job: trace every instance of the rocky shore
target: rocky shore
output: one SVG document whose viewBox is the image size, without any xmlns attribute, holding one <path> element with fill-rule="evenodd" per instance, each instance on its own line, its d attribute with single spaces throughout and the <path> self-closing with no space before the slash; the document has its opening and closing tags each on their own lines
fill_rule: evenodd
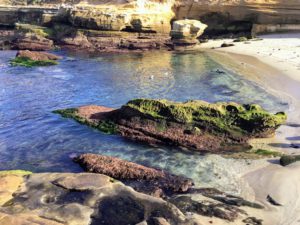
<svg viewBox="0 0 300 225">
<path fill-rule="evenodd" d="M 93 224 L 120 225 L 131 224 L 156 225 L 205 224 L 197 218 L 197 214 L 210 218 L 215 217 L 228 222 L 235 222 L 243 224 L 262 224 L 262 220 L 248 213 L 247 209 L 263 210 L 263 205 L 247 201 L 239 197 L 226 194 L 215 189 L 208 188 L 196 189 L 191 188 L 192 181 L 160 171 L 140 165 L 114 158 L 98 155 L 85 154 L 78 157 L 75 161 L 81 164 L 88 170 L 96 173 L 39 173 L 33 174 L 27 171 L 0 171 L 0 223 L 8 225 L 38 224 L 53 225 L 88 225 Z M 134 191 L 130 186 L 137 187 L 133 182 L 140 182 L 141 180 L 150 181 L 142 184 L 145 190 L 150 185 L 163 184 L 163 187 L 169 187 L 169 183 L 175 188 L 181 188 L 180 192 L 173 192 L 172 195 L 153 197 L 149 195 Z M 126 182 L 131 181 L 128 186 L 113 178 L 119 178 Z M 180 186 L 182 180 L 186 180 L 184 186 Z M 109 173 L 112 177 L 104 175 Z"/>
<path fill-rule="evenodd" d="M 298 38 L 274 39 L 267 35 L 266 40 L 258 39 L 250 39 L 258 34 L 267 32 L 296 31 L 300 29 L 300 5 L 298 0 L 284 1 L 217 1 L 213 0 L 207 1 L 92 1 L 46 1 L 0 0 L 0 50 L 20 50 L 11 62 L 12 66 L 37 66 L 56 65 L 60 57 L 44 51 L 63 49 L 90 52 L 136 52 L 154 50 L 170 50 L 193 47 L 199 44 L 199 37 L 204 48 L 212 48 L 226 52 L 253 55 L 287 73 L 295 81 L 294 85 L 284 77 L 277 80 L 270 76 L 264 82 L 276 81 L 269 89 L 274 89 L 288 96 L 290 105 L 288 114 L 281 112 L 273 114 L 256 105 L 243 105 L 231 102 L 212 104 L 200 101 L 193 101 L 178 103 L 165 100 L 136 99 L 129 102 L 118 109 L 92 105 L 54 111 L 64 117 L 73 119 L 108 134 L 117 134 L 132 140 L 156 146 L 161 145 L 173 146 L 196 153 L 230 153 L 232 158 L 252 158 L 253 154 L 265 157 L 277 157 L 287 153 L 280 158 L 263 160 L 265 163 L 245 172 L 238 171 L 241 180 L 245 181 L 252 192 L 249 199 L 225 193 L 212 188 L 194 188 L 192 179 L 155 168 L 145 166 L 113 157 L 86 153 L 75 157 L 73 161 L 79 164 L 86 173 L 33 173 L 26 171 L 0 171 L 0 224 L 11 225 L 41 224 L 48 225 L 182 225 L 230 224 L 271 225 L 284 225 L 297 223 L 300 218 L 299 174 L 300 170 L 299 157 L 297 153 L 299 137 L 299 92 L 297 84 L 299 67 Z M 251 60 L 241 63 L 242 56 L 233 56 L 244 67 L 261 71 L 261 67 L 252 65 Z M 209 38 L 240 37 L 235 39 L 207 42 Z"/>
<path fill-rule="evenodd" d="M 241 36 L 252 37 L 259 33 L 292 30 L 299 30 L 299 3 L 295 1 L 284 2 L 268 1 L 257 2 L 250 0 L 245 2 L 227 1 L 177 1 L 173 0 L 167 1 L 109 1 L 103 2 L 61 1 L 51 2 L 43 0 L 39 1 L 24 1 L 20 0 L 14 1 L 7 0 L 0 2 L 0 49 L 37 50 L 48 50 L 59 47 L 76 50 L 108 52 L 139 51 L 163 49 L 173 50 L 176 46 L 183 47 L 194 46 L 199 43 L 197 39 L 200 35 L 203 40 L 207 38 Z M 277 11 L 276 17 L 273 11 Z"/>
</svg>

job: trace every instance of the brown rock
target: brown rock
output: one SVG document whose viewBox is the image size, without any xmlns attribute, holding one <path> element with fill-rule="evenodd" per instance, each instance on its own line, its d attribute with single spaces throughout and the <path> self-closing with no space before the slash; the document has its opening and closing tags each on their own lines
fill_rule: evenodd
<svg viewBox="0 0 300 225">
<path fill-rule="evenodd" d="M 146 195 L 135 191 L 131 188 L 104 175 L 87 173 L 39 173 L 24 177 L 24 181 L 16 193 L 14 193 L 13 198 L 10 204 L 4 207 L 0 207 L 0 225 L 97 225 L 101 224 L 114 225 L 133 225 L 141 222 L 146 221 L 152 217 L 159 217 L 164 218 L 172 224 L 183 225 L 195 224 L 188 218 L 177 208 L 173 205 L 161 199 Z M 1 187 L 0 191 L 3 191 Z"/>
<path fill-rule="evenodd" d="M 181 103 L 172 102 L 167 100 L 139 99 L 135 99 L 130 101 L 119 109 L 115 110 L 102 107 L 92 106 L 86 106 L 77 108 L 54 111 L 65 117 L 72 118 L 82 123 L 96 128 L 106 133 L 111 134 L 116 133 L 133 140 L 147 143 L 153 145 L 166 145 L 175 146 L 196 151 L 209 152 L 225 152 L 244 151 L 251 148 L 247 141 L 251 138 L 261 138 L 270 137 L 275 134 L 275 130 L 286 121 L 287 115 L 283 112 L 279 112 L 275 114 L 269 113 L 258 105 L 241 105 L 233 102 L 223 103 L 210 103 L 198 100 Z"/>
<path fill-rule="evenodd" d="M 61 59 L 61 57 L 54 54 L 49 53 L 45 52 L 41 52 L 25 50 L 20 50 L 19 52 L 18 50 L 16 57 L 21 57 L 28 58 L 32 60 L 38 61 L 55 60 Z"/>
<path fill-rule="evenodd" d="M 191 188 L 193 184 L 192 180 L 187 178 L 167 173 L 167 172 L 147 167 L 134 163 L 119 159 L 114 157 L 92 154 L 83 154 L 73 160 L 78 163 L 85 171 L 107 175 L 113 178 L 118 179 L 133 187 L 138 190 L 143 192 L 150 193 L 156 196 L 162 196 L 161 190 L 163 190 L 166 194 L 171 193 L 178 193 L 187 192 Z"/>
<path fill-rule="evenodd" d="M 9 175 L 1 176 L 0 174 L 0 206 L 1 206 L 13 198 L 12 194 L 18 189 L 19 185 L 23 182 L 23 178 L 22 176 L 14 175 Z"/>
<path fill-rule="evenodd" d="M 50 225 L 64 225 L 64 223 L 57 222 L 55 221 L 42 218 L 36 215 L 32 215 L 32 213 L 27 213 L 13 214 L 13 215 L 2 213 L 0 211 L 0 224 L 7 225 Z"/>
<path fill-rule="evenodd" d="M 46 51 L 50 50 L 54 48 L 53 41 L 51 40 L 35 34 L 28 34 L 26 35 L 22 35 L 18 36 L 13 40 L 12 49 L 21 50 L 41 51 Z"/>
<path fill-rule="evenodd" d="M 92 45 L 89 41 L 85 35 L 79 32 L 77 32 L 74 36 L 70 37 L 66 37 L 61 40 L 61 42 L 65 45 L 78 46 L 76 47 L 83 48 L 91 48 L 92 46 Z"/>
</svg>

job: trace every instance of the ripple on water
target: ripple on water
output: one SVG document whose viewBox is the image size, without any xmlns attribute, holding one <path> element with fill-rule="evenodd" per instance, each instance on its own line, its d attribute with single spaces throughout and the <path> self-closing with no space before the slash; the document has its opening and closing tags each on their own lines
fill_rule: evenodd
<svg viewBox="0 0 300 225">
<path fill-rule="evenodd" d="M 203 156 L 166 148 L 155 148 L 129 141 L 121 137 L 103 134 L 91 128 L 86 127 L 52 113 L 51 110 L 89 104 L 97 104 L 112 107 L 118 107 L 133 98 L 166 98 L 172 100 L 183 101 L 191 99 L 200 99 L 208 101 L 236 101 L 242 103 L 257 103 L 272 111 L 282 111 L 287 107 L 275 97 L 267 93 L 255 84 L 232 72 L 221 67 L 219 63 L 212 60 L 207 53 L 182 53 L 178 54 L 167 52 L 128 54 L 103 54 L 99 57 L 89 57 L 77 55 L 68 55 L 63 52 L 57 52 L 66 58 L 58 65 L 50 67 L 31 68 L 9 67 L 8 62 L 16 53 L 12 51 L 1 51 L 0 59 L 0 169 L 25 169 L 35 171 L 80 171 L 79 167 L 70 161 L 70 155 L 89 152 L 115 156 L 132 161 L 165 169 L 177 174 L 181 174 L 193 178 L 198 186 L 211 186 L 235 193 L 239 192 L 240 181 L 235 172 L 240 170 L 242 162 L 211 155 Z M 225 72 L 218 74 L 217 69 Z"/>
</svg>

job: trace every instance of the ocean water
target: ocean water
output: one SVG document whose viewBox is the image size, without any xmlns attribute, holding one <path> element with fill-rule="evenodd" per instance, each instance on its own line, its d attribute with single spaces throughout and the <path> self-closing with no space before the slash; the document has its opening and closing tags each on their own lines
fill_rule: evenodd
<svg viewBox="0 0 300 225">
<path fill-rule="evenodd" d="M 235 101 L 241 103 L 256 103 L 273 112 L 286 110 L 286 104 L 257 85 L 242 76 L 224 68 L 217 62 L 212 60 L 209 54 L 204 52 L 177 53 L 167 52 L 157 52 L 122 54 L 103 54 L 96 56 L 81 55 L 63 52 L 55 52 L 64 57 L 57 66 L 33 68 L 13 67 L 9 66 L 9 60 L 15 55 L 15 51 L 1 51 L 0 56 L 0 170 L 17 169 L 24 169 L 36 172 L 70 171 L 75 172 L 81 171 L 80 167 L 71 161 L 70 155 L 89 152 L 115 156 L 132 161 L 164 169 L 174 173 L 183 175 L 193 178 L 198 186 L 210 186 L 234 193 L 238 193 L 239 182 L 236 176 L 237 160 L 227 159 L 214 155 L 201 155 L 190 152 L 183 152 L 175 148 L 153 147 L 130 141 L 118 136 L 104 134 L 98 131 L 52 113 L 53 110 L 90 104 L 95 104 L 113 107 L 118 107 L 134 98 L 163 98 L 171 100 L 182 101 L 193 99 L 199 99 L 211 102 L 222 101 Z"/>
</svg>

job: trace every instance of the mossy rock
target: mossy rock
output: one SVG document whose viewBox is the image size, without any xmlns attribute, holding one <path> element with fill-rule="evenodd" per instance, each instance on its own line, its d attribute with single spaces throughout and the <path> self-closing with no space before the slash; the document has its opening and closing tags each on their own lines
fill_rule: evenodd
<svg viewBox="0 0 300 225">
<path fill-rule="evenodd" d="M 88 106 L 54 111 L 64 117 L 73 119 L 83 124 L 93 127 L 106 133 L 113 134 L 117 133 L 121 135 L 134 140 L 148 143 L 152 145 L 160 144 L 177 146 L 187 149 L 208 152 L 227 152 L 248 151 L 252 147 L 247 143 L 250 138 L 263 137 L 267 137 L 274 134 L 276 129 L 286 121 L 286 114 L 281 112 L 274 114 L 269 113 L 257 105 L 242 105 L 232 102 L 221 102 L 212 104 L 207 102 L 201 101 L 174 102 L 166 100 L 142 99 L 133 99 L 118 109 L 103 111 L 103 107 Z M 257 153 L 248 153 L 257 156 L 270 156 L 274 157 L 275 153 L 270 153 L 264 150 L 257 150 Z"/>
<path fill-rule="evenodd" d="M 254 104 L 250 105 L 242 105 L 232 102 L 226 103 L 222 102 L 213 104 L 206 102 L 197 100 L 184 102 L 184 103 L 173 102 L 166 100 L 136 99 L 129 102 L 121 108 L 125 109 L 128 108 L 136 110 L 143 115 L 157 119 L 183 124 L 189 124 L 193 127 L 206 130 L 208 129 L 215 134 L 229 134 L 235 136 L 241 136 L 246 135 L 256 137 L 263 137 L 272 134 L 275 130 L 277 128 L 286 121 L 287 117 L 285 113 L 281 112 L 276 114 L 271 114 L 259 106 Z"/>
<path fill-rule="evenodd" d="M 264 158 L 270 158 L 279 157 L 283 155 L 283 153 L 276 151 L 260 149 L 251 149 L 251 150 L 244 152 L 232 153 L 223 155 L 224 158 L 239 159 L 252 159 L 252 160 Z"/>
<path fill-rule="evenodd" d="M 79 116 L 78 115 L 78 109 L 74 108 L 68 108 L 70 109 L 57 110 L 53 111 L 53 113 L 60 114 L 62 117 L 69 118 L 73 119 L 82 124 L 84 124 L 97 129 L 107 134 L 114 134 L 118 133 L 117 125 L 114 122 L 106 120 L 108 121 L 106 121 L 92 122 L 86 119 Z"/>
<path fill-rule="evenodd" d="M 3 170 L 5 171 L 0 171 L 0 176 L 12 175 L 16 175 L 23 176 L 32 174 L 32 172 L 24 170 Z"/>
<path fill-rule="evenodd" d="M 243 42 L 248 41 L 248 38 L 246 37 L 240 37 L 236 39 L 232 42 Z"/>
<path fill-rule="evenodd" d="M 33 60 L 26 57 L 16 57 L 16 58 L 11 60 L 10 63 L 13 66 L 22 66 L 30 68 L 30 67 L 47 66 L 57 65 L 58 63 L 57 61 L 53 60 Z"/>
<path fill-rule="evenodd" d="M 286 166 L 290 164 L 294 163 L 298 161 L 300 161 L 300 155 L 285 155 L 280 158 L 280 163 L 282 166 Z"/>
<path fill-rule="evenodd" d="M 267 157 L 279 157 L 283 155 L 283 153 L 276 151 L 261 149 L 256 149 L 258 150 L 254 150 L 253 153 L 259 155 Z"/>
</svg>

